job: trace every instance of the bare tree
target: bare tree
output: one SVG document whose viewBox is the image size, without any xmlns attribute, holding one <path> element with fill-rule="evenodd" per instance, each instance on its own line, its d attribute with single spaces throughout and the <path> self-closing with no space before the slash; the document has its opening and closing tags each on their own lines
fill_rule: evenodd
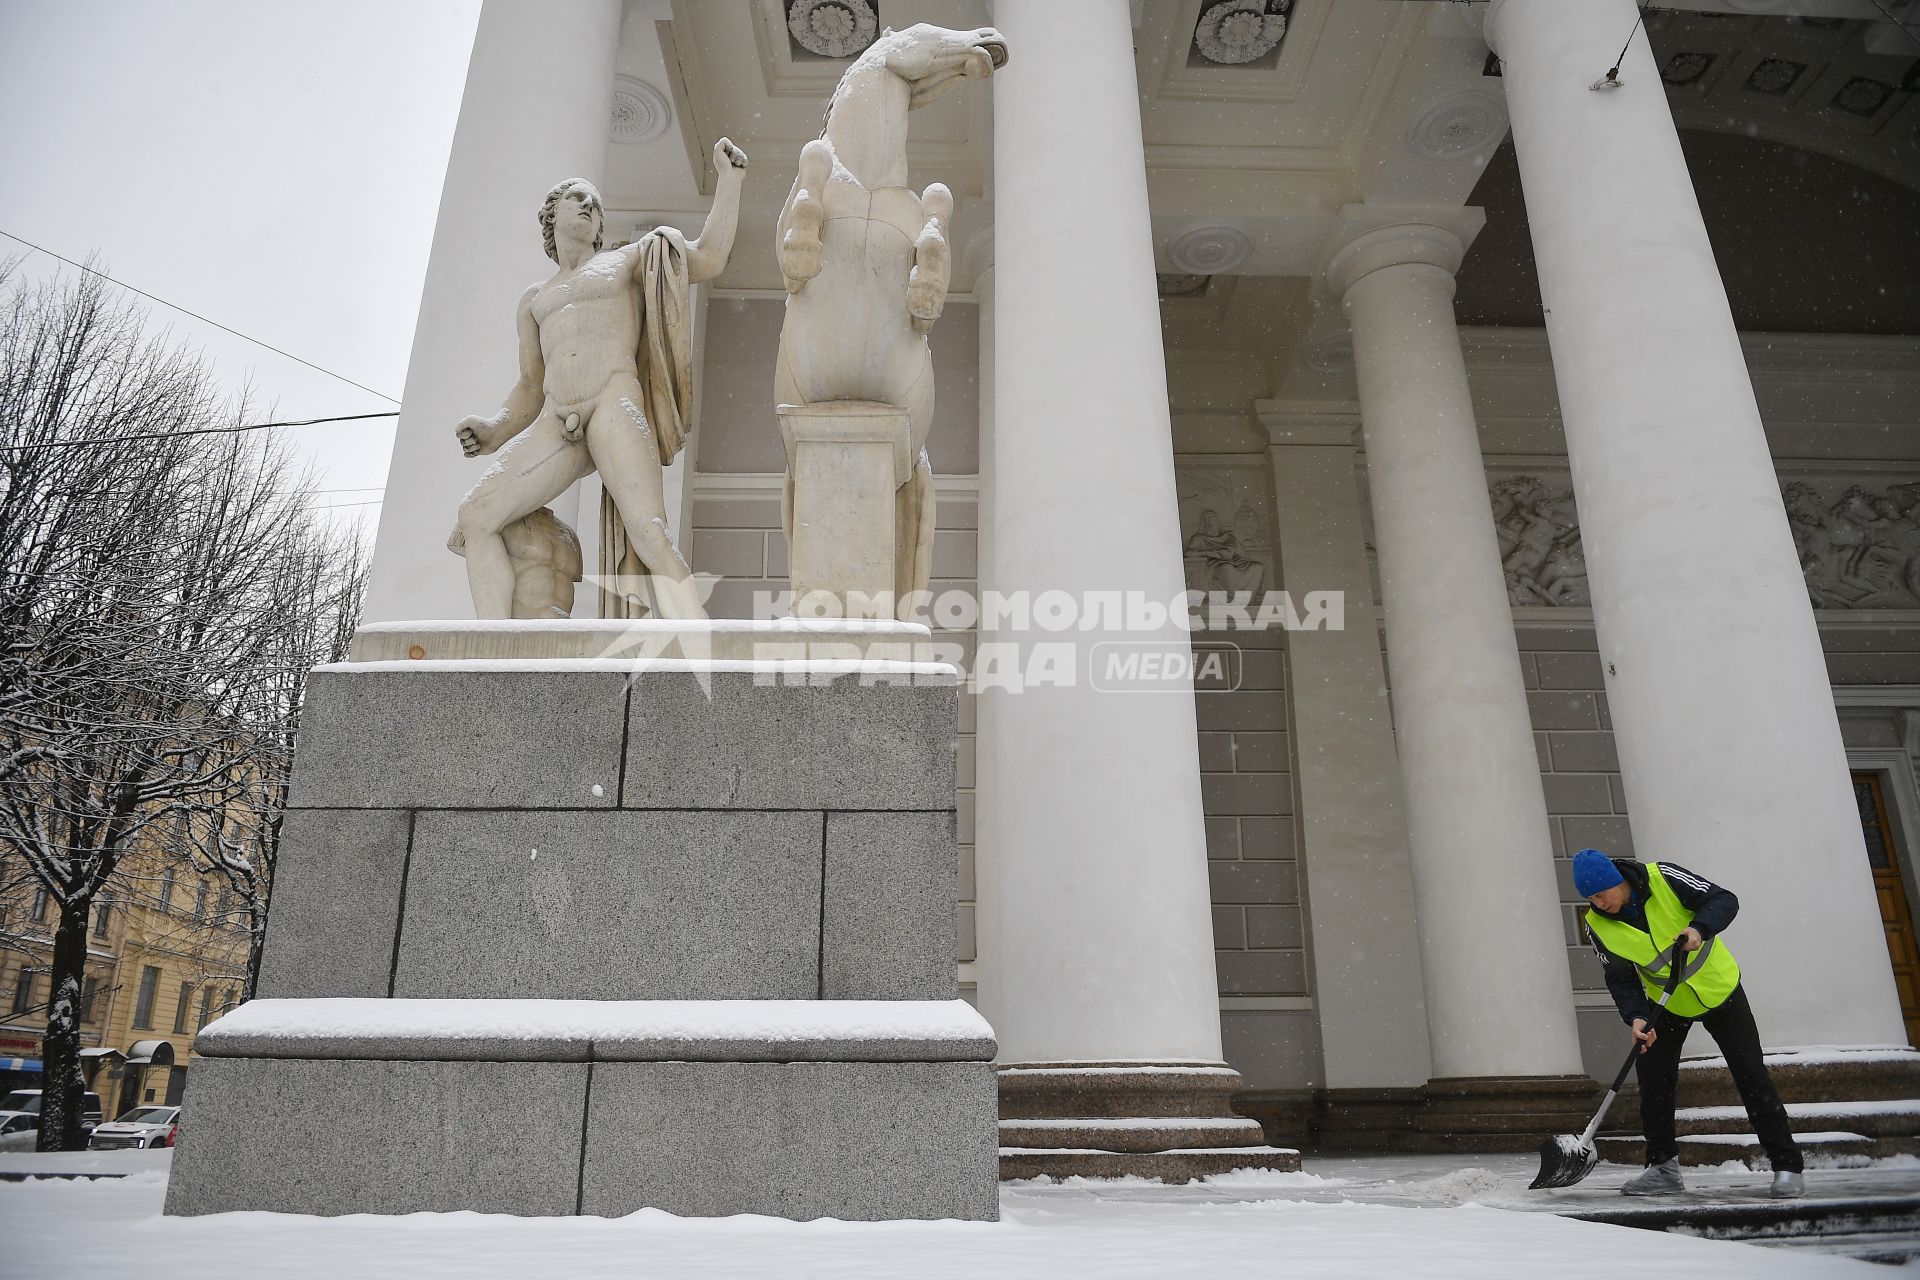
<svg viewBox="0 0 1920 1280">
<path fill-rule="evenodd" d="M 143 333 L 144 315 L 110 301 L 97 279 L 72 284 L 13 284 L 0 309 L 0 728 L 0 848 L 38 880 L 58 914 L 53 936 L 40 1148 L 69 1149 L 82 1145 L 79 1006 L 84 985 L 88 920 L 100 892 L 149 829 L 185 816 L 194 828 L 216 832 L 262 771 L 262 752 L 285 753 L 289 671 L 303 672 L 317 656 L 289 643 L 313 627 L 285 616 L 306 606 L 289 591 L 315 579 L 327 542 L 315 531 L 310 483 L 296 474 L 282 445 L 259 434 L 216 434 L 239 419 L 245 403 L 225 405 L 203 362 Z"/>
</svg>

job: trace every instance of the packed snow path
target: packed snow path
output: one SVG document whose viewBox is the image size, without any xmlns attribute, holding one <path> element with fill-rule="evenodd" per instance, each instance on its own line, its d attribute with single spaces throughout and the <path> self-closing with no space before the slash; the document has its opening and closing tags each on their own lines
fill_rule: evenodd
<svg viewBox="0 0 1920 1280">
<path fill-rule="evenodd" d="M 253 1213 L 182 1219 L 160 1217 L 169 1152 L 119 1152 L 60 1158 L 105 1173 L 110 1164 L 132 1171 L 124 1179 L 0 1183 L 0 1230 L 11 1275 L 131 1274 L 160 1256 L 192 1257 L 198 1280 L 407 1276 L 427 1280 L 498 1276 L 637 1277 L 1070 1277 L 1108 1278 L 1261 1275 L 1397 1280 L 1615 1277 L 1627 1257 L 1636 1280 L 1697 1280 L 1704 1274 L 1744 1278 L 1885 1276 L 1889 1270 L 1834 1257 L 1584 1223 L 1541 1212 L 1513 1212 L 1490 1204 L 1523 1202 L 1526 1159 L 1402 1158 L 1316 1162 L 1322 1173 L 1237 1175 L 1186 1188 L 1125 1181 L 1012 1184 L 1002 1189 L 1002 1222 L 794 1223 L 769 1218 L 683 1219 L 648 1210 L 623 1219 L 531 1219 L 470 1214 L 321 1218 Z M 1591 1194 L 1609 1196 L 1625 1169 L 1602 1167 Z M 0 1158 L 1 1173 L 45 1157 Z M 1765 1185 L 1755 1174 L 1726 1172 L 1716 1178 Z"/>
</svg>

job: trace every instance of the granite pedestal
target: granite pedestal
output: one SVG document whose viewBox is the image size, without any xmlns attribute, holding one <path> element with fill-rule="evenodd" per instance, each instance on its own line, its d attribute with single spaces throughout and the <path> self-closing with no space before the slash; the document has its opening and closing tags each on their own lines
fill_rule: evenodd
<svg viewBox="0 0 1920 1280">
<path fill-rule="evenodd" d="M 201 1033 L 168 1198 L 170 1214 L 257 1208 L 320 1214 L 464 1209 L 525 1214 L 753 1213 L 862 1219 L 997 1216 L 992 1030 L 957 997 L 954 945 L 956 673 L 937 663 L 879 660 L 487 658 L 364 661 L 315 670 L 310 683 L 256 999 Z M 407 631 L 453 653 L 494 654 L 500 637 L 441 625 Z M 580 636 L 537 637 L 536 651 L 567 650 Z"/>
</svg>

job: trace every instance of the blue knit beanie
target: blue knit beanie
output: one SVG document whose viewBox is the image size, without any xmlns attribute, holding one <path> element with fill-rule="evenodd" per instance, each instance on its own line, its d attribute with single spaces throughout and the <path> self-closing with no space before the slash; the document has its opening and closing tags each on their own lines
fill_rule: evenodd
<svg viewBox="0 0 1920 1280">
<path fill-rule="evenodd" d="M 1601 851 L 1594 849 L 1583 849 L 1572 858 L 1572 877 L 1575 888 L 1582 897 L 1590 897 L 1624 881 L 1624 877 L 1609 857 Z"/>
</svg>

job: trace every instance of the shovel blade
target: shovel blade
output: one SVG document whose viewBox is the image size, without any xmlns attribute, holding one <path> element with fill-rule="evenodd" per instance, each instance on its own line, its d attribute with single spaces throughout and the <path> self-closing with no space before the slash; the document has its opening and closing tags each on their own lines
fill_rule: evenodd
<svg viewBox="0 0 1920 1280">
<path fill-rule="evenodd" d="M 1565 1187 L 1574 1185 L 1585 1179 L 1598 1164 L 1597 1148 L 1590 1142 L 1583 1142 L 1577 1135 L 1563 1134 L 1544 1140 L 1539 1150 L 1541 1162 L 1540 1173 L 1530 1185 L 1530 1189 Z"/>
</svg>

